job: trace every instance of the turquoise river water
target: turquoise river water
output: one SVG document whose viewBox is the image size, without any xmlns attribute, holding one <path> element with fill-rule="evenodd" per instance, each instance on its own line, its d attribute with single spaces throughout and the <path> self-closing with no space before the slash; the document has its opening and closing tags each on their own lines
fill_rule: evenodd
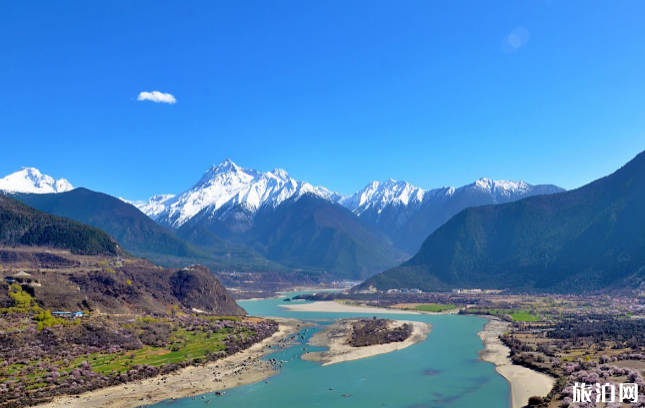
<svg viewBox="0 0 645 408">
<path fill-rule="evenodd" d="M 482 317 L 461 315 L 390 315 L 379 317 L 421 321 L 433 324 L 427 340 L 404 349 L 368 358 L 339 363 L 323 367 L 321 363 L 304 361 L 297 357 L 303 353 L 303 346 L 309 351 L 321 350 L 307 345 L 308 338 L 319 329 L 300 331 L 306 338 L 293 346 L 266 356 L 265 359 L 294 360 L 284 365 L 280 373 L 265 381 L 226 390 L 225 395 L 217 397 L 209 393 L 210 404 L 206 405 L 201 397 L 159 402 L 154 408 L 168 407 L 179 408 L 208 406 L 238 408 L 352 407 L 427 408 L 508 408 L 510 404 L 509 384 L 493 370 L 495 365 L 478 360 L 478 352 L 484 347 L 477 334 L 486 322 Z M 238 302 L 250 315 L 261 316 L 291 317 L 303 320 L 313 320 L 322 325 L 330 323 L 334 319 L 359 316 L 375 316 L 379 313 L 322 313 L 289 311 L 280 305 L 288 304 L 279 298 Z"/>
</svg>

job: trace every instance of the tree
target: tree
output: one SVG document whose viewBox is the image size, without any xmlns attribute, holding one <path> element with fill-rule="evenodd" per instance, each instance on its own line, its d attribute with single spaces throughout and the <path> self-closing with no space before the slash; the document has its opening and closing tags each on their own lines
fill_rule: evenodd
<svg viewBox="0 0 645 408">
<path fill-rule="evenodd" d="M 543 404 L 544 400 L 542 397 L 538 396 L 533 396 L 529 398 L 528 402 L 528 406 L 530 407 L 534 407 L 539 406 L 542 404 Z"/>
</svg>

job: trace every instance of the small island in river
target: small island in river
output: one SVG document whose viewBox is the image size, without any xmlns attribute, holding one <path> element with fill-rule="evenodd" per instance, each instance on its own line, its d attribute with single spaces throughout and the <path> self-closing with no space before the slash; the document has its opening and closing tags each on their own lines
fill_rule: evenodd
<svg viewBox="0 0 645 408">
<path fill-rule="evenodd" d="M 330 325 L 323 331 L 315 334 L 309 341 L 309 345 L 328 347 L 326 351 L 303 353 L 302 358 L 309 361 L 319 361 L 326 365 L 368 357 L 401 349 L 425 340 L 431 329 L 429 324 L 420 322 L 374 318 L 352 318 L 348 319 L 341 319 Z"/>
</svg>

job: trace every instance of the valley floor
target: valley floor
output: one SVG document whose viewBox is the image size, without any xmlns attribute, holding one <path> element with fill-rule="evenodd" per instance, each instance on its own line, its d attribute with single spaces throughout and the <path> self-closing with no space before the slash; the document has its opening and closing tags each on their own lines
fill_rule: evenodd
<svg viewBox="0 0 645 408">
<path fill-rule="evenodd" d="M 526 406 L 529 398 L 533 396 L 547 396 L 557 380 L 549 376 L 519 365 L 514 365 L 509 357 L 509 348 L 499 339 L 500 335 L 507 331 L 509 323 L 491 317 L 479 335 L 484 345 L 481 355 L 482 360 L 495 364 L 497 372 L 509 382 L 511 389 L 511 398 L 512 408 L 520 408 Z M 315 312 L 313 311 L 324 312 L 369 313 L 373 312 L 395 314 L 416 314 L 420 313 L 408 310 L 349 305 L 333 301 L 319 301 L 311 303 L 303 304 L 294 303 L 282 306 L 292 311 Z M 334 360 L 330 358 L 328 364 L 336 362 L 365 357 L 367 355 L 350 357 L 349 355 L 343 356 L 338 355 Z M 370 354 L 373 355 L 394 350 L 388 350 Z M 442 313 L 456 313 L 454 309 Z M 331 349 L 333 345 L 323 344 Z"/>
<path fill-rule="evenodd" d="M 230 388 L 261 381 L 277 373 L 270 363 L 259 358 L 277 351 L 266 347 L 271 345 L 286 344 L 287 337 L 298 332 L 300 321 L 293 319 L 275 319 L 279 324 L 279 330 L 270 337 L 245 350 L 228 357 L 198 367 L 190 366 L 171 374 L 92 391 L 76 396 L 66 396 L 55 398 L 52 402 L 40 405 L 41 408 L 128 408 L 157 403 L 164 400 L 181 398 L 210 393 L 199 399 L 208 400 L 219 398 L 213 393 L 224 391 Z"/>
</svg>

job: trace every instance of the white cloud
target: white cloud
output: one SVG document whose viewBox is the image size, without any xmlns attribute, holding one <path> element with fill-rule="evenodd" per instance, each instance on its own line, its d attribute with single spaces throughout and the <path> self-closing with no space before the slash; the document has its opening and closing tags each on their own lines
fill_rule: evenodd
<svg viewBox="0 0 645 408">
<path fill-rule="evenodd" d="M 141 92 L 138 96 L 137 101 L 143 101 L 147 100 L 152 101 L 157 103 L 161 103 L 176 104 L 176 99 L 172 94 L 168 93 L 162 93 L 158 91 L 151 92 Z"/>
</svg>

